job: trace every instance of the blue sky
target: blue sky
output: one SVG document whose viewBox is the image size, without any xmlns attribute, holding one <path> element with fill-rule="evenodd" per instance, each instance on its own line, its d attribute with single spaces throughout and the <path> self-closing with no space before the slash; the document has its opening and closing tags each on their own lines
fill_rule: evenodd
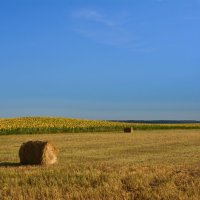
<svg viewBox="0 0 200 200">
<path fill-rule="evenodd" d="M 95 119 L 193 119 L 200 120 L 200 10 L 200 0 L 83 0 L 0 0 L 0 7 L 0 117 L 10 117 L 35 115 L 46 116 L 59 116 Z"/>
</svg>

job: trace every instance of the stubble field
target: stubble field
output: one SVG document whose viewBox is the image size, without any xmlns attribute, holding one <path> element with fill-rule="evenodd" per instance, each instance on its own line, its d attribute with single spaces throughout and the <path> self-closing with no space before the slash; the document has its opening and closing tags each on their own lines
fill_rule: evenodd
<svg viewBox="0 0 200 200">
<path fill-rule="evenodd" d="M 50 200 L 77 199 L 125 199 L 152 200 L 156 199 L 183 200 L 200 200 L 200 130 L 170 130 L 144 131 L 140 130 L 130 134 L 124 133 L 80 133 L 28 135 L 4 135 L 0 136 L 0 200 L 37 200 L 46 199 Z M 23 166 L 19 165 L 18 151 L 21 144 L 28 140 L 50 140 L 58 147 L 59 151 L 58 163 L 52 166 L 47 167 L 35 166 Z"/>
</svg>

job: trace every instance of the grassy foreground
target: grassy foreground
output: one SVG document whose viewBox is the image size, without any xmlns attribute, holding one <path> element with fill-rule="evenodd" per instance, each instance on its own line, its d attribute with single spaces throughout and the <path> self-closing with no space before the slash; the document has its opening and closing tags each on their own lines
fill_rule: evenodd
<svg viewBox="0 0 200 200">
<path fill-rule="evenodd" d="M 174 129 L 200 129 L 200 123 L 192 124 L 149 124 L 133 123 L 111 122 L 108 121 L 86 120 L 77 119 L 52 117 L 23 117 L 21 118 L 0 118 L 0 135 L 11 134 L 29 134 L 52 133 L 56 133 L 89 132 L 114 132 L 112 131 L 118 132 L 122 131 L 126 127 L 133 127 L 134 130 L 151 130 Z"/>
<path fill-rule="evenodd" d="M 157 200 L 200 200 L 200 130 L 162 130 L 160 131 L 137 131 L 133 134 L 117 133 L 97 133 L 57 134 L 35 135 L 20 135 L 0 136 L 0 200 L 37 200 L 46 199 L 50 200 L 79 199 L 107 199 Z M 60 149 L 59 161 L 56 165 L 48 167 L 32 166 L 20 166 L 18 163 L 18 150 L 21 143 L 30 139 L 45 140 L 50 140 Z"/>
</svg>

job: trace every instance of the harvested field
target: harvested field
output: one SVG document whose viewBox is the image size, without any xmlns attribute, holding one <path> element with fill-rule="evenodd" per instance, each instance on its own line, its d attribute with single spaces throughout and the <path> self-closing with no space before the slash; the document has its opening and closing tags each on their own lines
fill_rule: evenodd
<svg viewBox="0 0 200 200">
<path fill-rule="evenodd" d="M 137 131 L 132 134 L 116 133 L 91 133 L 63 134 L 29 135 L 22 135 L 0 136 L 0 200 L 39 199 L 121 199 L 139 199 L 137 200 L 161 199 L 165 200 L 170 199 L 196 200 L 200 199 L 200 130 L 158 130 L 156 131 Z M 59 162 L 52 166 L 23 166 L 19 165 L 18 151 L 20 146 L 23 142 L 30 140 L 51 140 L 60 151 L 58 158 Z"/>
</svg>

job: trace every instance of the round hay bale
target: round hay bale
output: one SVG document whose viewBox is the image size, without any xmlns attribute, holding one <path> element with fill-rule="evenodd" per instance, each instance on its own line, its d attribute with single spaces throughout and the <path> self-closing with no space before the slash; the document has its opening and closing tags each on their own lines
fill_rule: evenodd
<svg viewBox="0 0 200 200">
<path fill-rule="evenodd" d="M 133 128 L 131 127 L 126 127 L 125 129 L 124 127 L 124 132 L 127 133 L 132 133 L 133 132 Z"/>
<path fill-rule="evenodd" d="M 58 151 L 54 145 L 50 142 L 46 141 L 29 141 L 27 142 L 22 144 L 19 150 L 19 153 L 20 163 L 26 165 L 49 165 L 53 164 L 57 161 L 57 157 Z"/>
</svg>

